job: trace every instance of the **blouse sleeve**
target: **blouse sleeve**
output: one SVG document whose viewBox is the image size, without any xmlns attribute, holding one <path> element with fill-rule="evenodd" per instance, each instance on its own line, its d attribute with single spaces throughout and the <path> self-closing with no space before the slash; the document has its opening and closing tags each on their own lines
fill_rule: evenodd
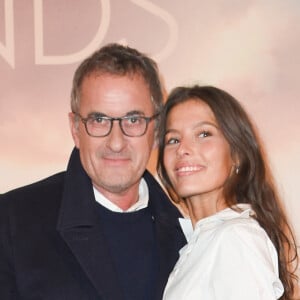
<svg viewBox="0 0 300 300">
<path fill-rule="evenodd" d="M 283 293 L 283 286 L 278 275 L 278 262 L 276 249 L 264 230 L 255 222 L 249 226 L 249 224 L 246 220 L 245 224 L 242 222 L 238 224 L 228 224 L 222 229 L 222 233 L 217 240 L 217 249 L 213 265 L 211 269 L 210 284 L 210 288 L 215 299 L 240 300 L 271 300 L 278 299 Z"/>
</svg>

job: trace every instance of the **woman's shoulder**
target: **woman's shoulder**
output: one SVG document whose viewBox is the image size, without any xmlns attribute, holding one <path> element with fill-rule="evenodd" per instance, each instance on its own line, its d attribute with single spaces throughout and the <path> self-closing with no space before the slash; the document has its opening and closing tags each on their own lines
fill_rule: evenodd
<svg viewBox="0 0 300 300">
<path fill-rule="evenodd" d="M 267 233 L 253 217 L 243 218 L 245 217 L 240 217 L 229 220 L 225 220 L 217 229 L 214 234 L 215 241 L 218 249 L 222 251 L 225 249 L 230 251 L 233 256 L 237 256 L 244 255 L 241 253 L 247 253 L 247 259 L 263 261 L 269 260 L 268 264 L 270 264 L 277 268 L 277 251 L 275 247 Z"/>
<path fill-rule="evenodd" d="M 266 232 L 260 225 L 255 218 L 250 215 L 245 216 L 241 214 L 241 215 L 234 218 L 221 220 L 222 221 L 216 229 L 215 233 L 220 239 L 224 239 L 234 241 L 238 241 L 252 244 L 252 242 L 260 240 L 265 241 L 270 240 Z"/>
</svg>

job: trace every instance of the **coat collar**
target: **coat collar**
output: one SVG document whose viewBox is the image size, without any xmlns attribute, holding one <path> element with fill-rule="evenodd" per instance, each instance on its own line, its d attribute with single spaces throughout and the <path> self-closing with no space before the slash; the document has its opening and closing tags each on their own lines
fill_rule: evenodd
<svg viewBox="0 0 300 300">
<path fill-rule="evenodd" d="M 64 230 L 82 226 L 91 226 L 99 224 L 98 217 L 99 217 L 94 208 L 95 204 L 95 198 L 91 181 L 81 164 L 78 149 L 74 148 L 72 152 L 65 177 L 65 182 L 57 229 Z M 175 206 L 172 204 L 160 186 L 151 174 L 146 170 L 143 176 L 148 186 L 149 192 L 149 207 L 153 215 L 166 225 L 169 227 L 178 226 L 178 218 L 182 216 Z"/>
<path fill-rule="evenodd" d="M 78 149 L 74 148 L 71 155 L 65 176 L 65 180 L 62 201 L 58 223 L 58 230 L 66 230 L 82 226 L 92 226 L 96 224 L 97 218 L 95 211 L 93 208 L 94 202 L 94 196 L 92 187 L 92 183 L 86 172 L 84 170 L 81 164 Z"/>
</svg>

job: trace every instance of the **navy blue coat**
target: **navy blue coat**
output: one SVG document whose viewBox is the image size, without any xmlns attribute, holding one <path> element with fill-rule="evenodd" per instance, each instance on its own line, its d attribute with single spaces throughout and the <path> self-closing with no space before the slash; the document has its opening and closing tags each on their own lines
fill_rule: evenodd
<svg viewBox="0 0 300 300">
<path fill-rule="evenodd" d="M 95 211 L 94 196 L 91 181 L 81 166 L 78 150 L 74 149 L 66 172 L 59 173 L 41 181 L 3 194 L 0 199 L 0 300 L 20 299 L 33 300 L 78 300 L 93 299 L 122 300 L 121 290 L 112 265 L 110 255 L 99 220 L 99 214 Z M 160 299 L 169 274 L 178 258 L 178 251 L 186 242 L 178 221 L 180 214 L 170 202 L 161 188 L 150 173 L 146 171 L 144 177 L 148 185 L 150 194 L 149 207 L 154 218 L 155 233 L 159 249 L 159 274 L 157 282 L 156 299 Z"/>
</svg>

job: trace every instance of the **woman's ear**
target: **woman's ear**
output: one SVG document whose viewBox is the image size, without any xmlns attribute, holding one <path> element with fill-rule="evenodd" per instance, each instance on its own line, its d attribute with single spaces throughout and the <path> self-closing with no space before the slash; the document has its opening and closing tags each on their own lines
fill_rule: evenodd
<svg viewBox="0 0 300 300">
<path fill-rule="evenodd" d="M 235 172 L 233 173 L 238 174 L 240 170 L 240 160 L 237 154 L 234 154 L 233 157 L 233 161 L 232 172 Z"/>
</svg>

